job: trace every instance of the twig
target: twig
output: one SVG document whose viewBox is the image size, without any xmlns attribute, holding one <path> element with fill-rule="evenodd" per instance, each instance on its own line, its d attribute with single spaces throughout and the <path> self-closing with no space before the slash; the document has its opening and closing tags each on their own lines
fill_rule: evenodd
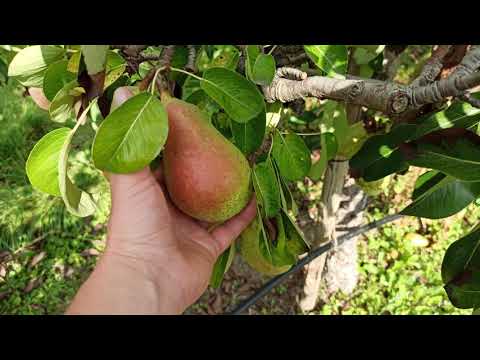
<svg viewBox="0 0 480 360">
<path fill-rule="evenodd" d="M 197 70 L 195 65 L 197 53 L 195 48 L 194 45 L 187 45 L 188 53 L 188 58 L 187 63 L 185 67 L 188 70 L 195 73 Z"/>
<path fill-rule="evenodd" d="M 161 57 L 161 62 L 162 66 L 165 66 L 170 67 L 173 57 L 175 50 L 175 45 L 167 45 L 162 52 Z"/>
<path fill-rule="evenodd" d="M 424 65 L 422 70 L 420 74 L 411 84 L 411 86 L 424 86 L 433 82 L 437 78 L 441 71 L 444 65 L 443 61 L 451 49 L 451 45 L 440 45 L 435 49 L 433 50 L 431 56 Z"/>
</svg>

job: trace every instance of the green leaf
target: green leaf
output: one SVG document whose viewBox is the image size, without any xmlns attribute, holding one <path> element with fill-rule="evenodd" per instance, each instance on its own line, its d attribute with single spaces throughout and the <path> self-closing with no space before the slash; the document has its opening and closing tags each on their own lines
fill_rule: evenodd
<svg viewBox="0 0 480 360">
<path fill-rule="evenodd" d="M 292 212 L 293 216 L 297 216 L 298 214 L 298 207 L 287 183 L 280 177 L 281 189 L 283 190 L 283 194 L 285 194 L 286 209 Z"/>
<path fill-rule="evenodd" d="M 46 97 L 49 101 L 53 101 L 55 96 L 62 88 L 76 79 L 76 75 L 67 69 L 68 64 L 68 60 L 59 60 L 48 67 L 44 75 L 43 84 L 43 90 Z"/>
<path fill-rule="evenodd" d="M 63 127 L 53 130 L 41 138 L 32 149 L 26 162 L 26 172 L 29 180 L 33 187 L 42 192 L 56 196 L 61 196 L 58 180 L 58 164 L 63 145 L 70 133 L 71 129 Z"/>
<path fill-rule="evenodd" d="M 94 140 L 93 149 L 93 160 L 96 167 L 101 170 L 105 170 L 115 173 L 129 173 L 141 170 L 149 164 L 161 151 L 168 135 L 168 121 L 167 114 L 161 102 L 154 96 L 148 93 L 141 93 L 130 98 L 106 117 L 100 126 Z"/>
<path fill-rule="evenodd" d="M 219 288 L 223 279 L 224 275 L 228 270 L 232 262 L 235 255 L 235 242 L 229 248 L 222 253 L 215 263 L 210 280 L 210 286 L 214 288 Z"/>
<path fill-rule="evenodd" d="M 480 182 L 463 182 L 451 177 L 436 171 L 429 171 L 418 178 L 415 184 L 415 189 L 412 196 L 413 202 L 402 211 L 401 214 L 432 219 L 438 219 L 450 216 L 460 211 L 480 196 Z"/>
<path fill-rule="evenodd" d="M 211 58 L 207 54 L 207 52 L 201 53 L 198 59 L 198 66 L 200 73 L 210 68 L 216 67 L 220 67 L 232 70 L 234 70 L 237 68 L 240 57 L 240 52 L 235 46 L 231 45 L 213 45 L 213 52 Z M 205 54 L 206 56 L 202 56 Z"/>
<path fill-rule="evenodd" d="M 122 76 L 126 69 L 127 65 L 125 61 L 122 56 L 117 53 L 113 51 L 108 51 L 107 55 L 106 64 L 106 75 L 104 85 L 104 89 L 108 88 L 111 85 L 118 79 Z"/>
<path fill-rule="evenodd" d="M 445 254 L 442 265 L 442 277 L 448 297 L 456 307 L 464 309 L 473 308 L 478 308 L 480 304 L 480 228 L 477 226 L 471 233 L 451 244 Z"/>
<path fill-rule="evenodd" d="M 438 170 L 457 179 L 465 181 L 480 181 L 480 148 L 475 144 L 464 138 L 460 138 L 453 144 L 447 144 L 440 146 L 429 144 L 419 144 L 417 150 L 418 152 L 415 158 L 407 161 L 410 165 Z"/>
<path fill-rule="evenodd" d="M 454 127 L 459 128 L 470 128 L 476 125 L 480 122 L 480 109 L 474 107 L 467 103 L 456 101 L 446 110 L 421 118 L 416 121 L 418 123 L 416 132 L 412 138 L 415 139 L 419 138 L 429 133 L 440 130 Z M 475 99 L 480 99 L 480 93 L 471 94 Z"/>
<path fill-rule="evenodd" d="M 398 126 L 388 133 L 383 135 L 373 136 L 366 140 L 362 147 L 350 160 L 350 168 L 361 177 L 368 182 L 377 180 L 408 167 L 403 155 L 399 149 L 399 145 L 408 140 L 411 139 L 416 130 L 416 125 L 407 124 L 403 124 Z"/>
<path fill-rule="evenodd" d="M 36 45 L 24 48 L 14 57 L 9 66 L 8 73 L 9 77 L 15 78 L 17 80 L 23 85 L 27 87 L 42 87 L 44 74 L 49 65 L 63 58 L 65 54 L 65 50 L 57 46 L 45 45 Z"/>
<path fill-rule="evenodd" d="M 96 209 L 96 205 L 91 195 L 88 193 L 78 188 L 71 180 L 68 175 L 68 158 L 73 137 L 78 128 L 84 121 L 91 107 L 96 101 L 90 103 L 90 104 L 79 119 L 77 124 L 73 130 L 69 132 L 62 146 L 58 161 L 58 183 L 61 195 L 68 211 L 73 214 L 80 217 L 84 217 L 92 215 Z"/>
<path fill-rule="evenodd" d="M 299 180 L 305 177 L 309 173 L 311 166 L 311 162 L 310 153 L 307 147 L 301 137 L 294 133 L 290 133 L 284 136 L 277 131 L 274 137 L 273 142 L 272 154 L 279 168 L 281 175 L 288 180 L 293 181 Z"/>
<path fill-rule="evenodd" d="M 253 170 L 253 183 L 256 195 L 259 197 L 267 218 L 273 218 L 279 211 L 281 206 L 280 191 L 276 176 L 270 159 L 267 159 L 267 161 L 254 165 Z"/>
<path fill-rule="evenodd" d="M 349 126 L 347 135 L 344 140 L 341 146 L 339 144 L 337 155 L 342 157 L 346 159 L 350 159 L 362 148 L 363 144 L 367 141 L 370 136 L 365 129 L 362 122 L 357 122 Z"/>
<path fill-rule="evenodd" d="M 281 213 L 285 229 L 286 237 L 286 243 L 287 249 L 293 256 L 297 257 L 309 251 L 310 247 L 306 241 L 303 233 L 301 229 L 297 225 L 294 219 L 292 219 L 288 213 L 283 208 Z"/>
<path fill-rule="evenodd" d="M 339 75 L 343 77 L 347 72 L 348 51 L 346 45 L 304 45 L 305 52 L 315 64 L 319 68 L 326 73 L 327 76 L 334 77 Z"/>
<path fill-rule="evenodd" d="M 247 45 L 245 49 L 246 56 L 245 67 L 247 78 L 253 81 L 254 77 L 253 75 L 253 71 L 257 57 L 261 54 L 260 49 L 258 45 Z"/>
<path fill-rule="evenodd" d="M 105 70 L 107 58 L 107 53 L 109 46 L 107 45 L 81 45 L 81 50 L 83 54 L 86 67 L 89 75 L 94 75 L 101 72 Z"/>
<path fill-rule="evenodd" d="M 207 116 L 211 122 L 213 115 L 217 114 L 221 110 L 219 105 L 202 90 L 201 89 L 192 93 L 185 101 L 194 104 L 204 112 Z M 228 116 L 224 112 L 223 115 Z"/>
<path fill-rule="evenodd" d="M 76 51 L 76 52 L 72 54 L 72 55 L 68 61 L 67 70 L 75 74 L 78 74 L 80 66 L 81 58 L 82 54 L 81 51 Z"/>
<path fill-rule="evenodd" d="M 254 82 L 259 85 L 266 86 L 270 85 L 273 80 L 276 70 L 275 58 L 271 55 L 264 54 L 260 54 L 257 58 L 254 65 L 253 70 L 253 74 L 252 72 Z"/>
<path fill-rule="evenodd" d="M 327 101 L 327 103 L 322 106 L 323 113 L 322 114 L 322 124 L 327 128 L 324 131 L 332 132 L 336 137 L 339 149 L 345 147 L 343 146 L 348 146 L 348 143 L 350 131 L 350 126 L 347 119 L 345 107 L 343 104 L 332 101 Z"/>
<path fill-rule="evenodd" d="M 77 80 L 73 80 L 58 91 L 51 103 L 49 108 L 49 112 L 51 120 L 59 123 L 63 123 L 70 119 L 74 117 L 74 106 L 76 99 L 81 95 L 83 88 L 78 88 L 78 84 Z"/>
<path fill-rule="evenodd" d="M 234 121 L 230 122 L 235 145 L 246 155 L 250 154 L 256 151 L 261 145 L 263 141 L 265 135 L 266 125 L 266 114 L 263 110 L 256 118 L 252 120 L 247 123 L 238 123 Z"/>
<path fill-rule="evenodd" d="M 207 69 L 203 75 L 203 79 L 200 84 L 203 90 L 220 105 L 233 120 L 243 124 L 256 117 L 261 111 L 265 109 L 265 105 L 263 97 L 255 85 L 248 81 L 246 78 L 235 72 L 224 68 L 216 68 Z"/>
<path fill-rule="evenodd" d="M 326 137 L 327 133 L 323 133 L 320 135 L 321 141 L 321 145 L 322 151 L 321 149 L 320 159 L 315 162 L 311 167 L 308 176 L 314 181 L 318 181 L 323 175 L 325 171 L 328 162 L 329 154 L 328 147 L 326 141 Z"/>
<path fill-rule="evenodd" d="M 478 308 L 473 310 L 472 315 L 480 315 L 480 307 Z"/>
<path fill-rule="evenodd" d="M 378 46 L 370 48 L 366 48 L 358 47 L 354 50 L 353 57 L 357 65 L 365 65 L 372 61 L 373 60 L 384 50 L 385 46 L 386 45 L 378 45 Z"/>
<path fill-rule="evenodd" d="M 203 91 L 200 85 L 200 80 L 196 78 L 189 76 L 185 81 L 182 87 L 182 100 L 189 101 L 188 99 L 195 93 L 200 91 L 203 92 Z"/>
<path fill-rule="evenodd" d="M 272 264 L 277 267 L 289 265 L 293 265 L 296 261 L 296 257 L 288 251 L 287 244 L 287 239 L 286 234 L 285 227 L 282 214 L 280 212 L 275 218 L 276 238 L 273 242 L 273 246 L 271 246 Z M 266 220 L 273 222 L 272 220 Z"/>
</svg>

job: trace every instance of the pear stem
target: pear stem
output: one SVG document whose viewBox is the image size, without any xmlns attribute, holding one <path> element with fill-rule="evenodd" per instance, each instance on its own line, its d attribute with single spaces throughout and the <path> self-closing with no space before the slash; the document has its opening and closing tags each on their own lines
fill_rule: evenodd
<svg viewBox="0 0 480 360">
<path fill-rule="evenodd" d="M 197 79 L 201 81 L 204 80 L 203 78 L 196 75 L 192 73 L 178 68 L 172 67 L 170 67 L 170 70 L 186 74 Z"/>
</svg>

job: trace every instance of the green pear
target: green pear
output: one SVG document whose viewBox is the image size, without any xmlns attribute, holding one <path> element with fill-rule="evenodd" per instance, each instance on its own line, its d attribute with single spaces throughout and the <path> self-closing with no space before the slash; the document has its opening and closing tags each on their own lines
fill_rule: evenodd
<svg viewBox="0 0 480 360">
<path fill-rule="evenodd" d="M 291 265 L 275 266 L 266 259 L 262 254 L 260 249 L 261 233 L 261 226 L 257 217 L 242 233 L 239 238 L 238 241 L 241 256 L 250 267 L 259 272 L 268 276 L 273 276 L 278 275 L 287 271 L 291 268 Z"/>
</svg>

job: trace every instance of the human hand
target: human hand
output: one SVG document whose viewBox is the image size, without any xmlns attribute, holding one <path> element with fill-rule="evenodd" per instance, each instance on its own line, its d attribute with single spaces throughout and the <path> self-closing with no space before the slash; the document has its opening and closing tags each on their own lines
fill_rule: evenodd
<svg viewBox="0 0 480 360">
<path fill-rule="evenodd" d="M 89 279 L 82 287 L 67 313 L 150 313 L 179 314 L 196 301 L 207 288 L 214 265 L 217 259 L 252 221 L 256 215 L 256 206 L 254 197 L 241 213 L 210 231 L 211 225 L 193 219 L 176 208 L 170 200 L 163 184 L 161 166 L 154 173 L 148 167 L 139 172 L 131 174 L 106 174 L 110 183 L 112 198 L 112 205 L 108 228 L 106 249 L 95 270 Z"/>
</svg>

